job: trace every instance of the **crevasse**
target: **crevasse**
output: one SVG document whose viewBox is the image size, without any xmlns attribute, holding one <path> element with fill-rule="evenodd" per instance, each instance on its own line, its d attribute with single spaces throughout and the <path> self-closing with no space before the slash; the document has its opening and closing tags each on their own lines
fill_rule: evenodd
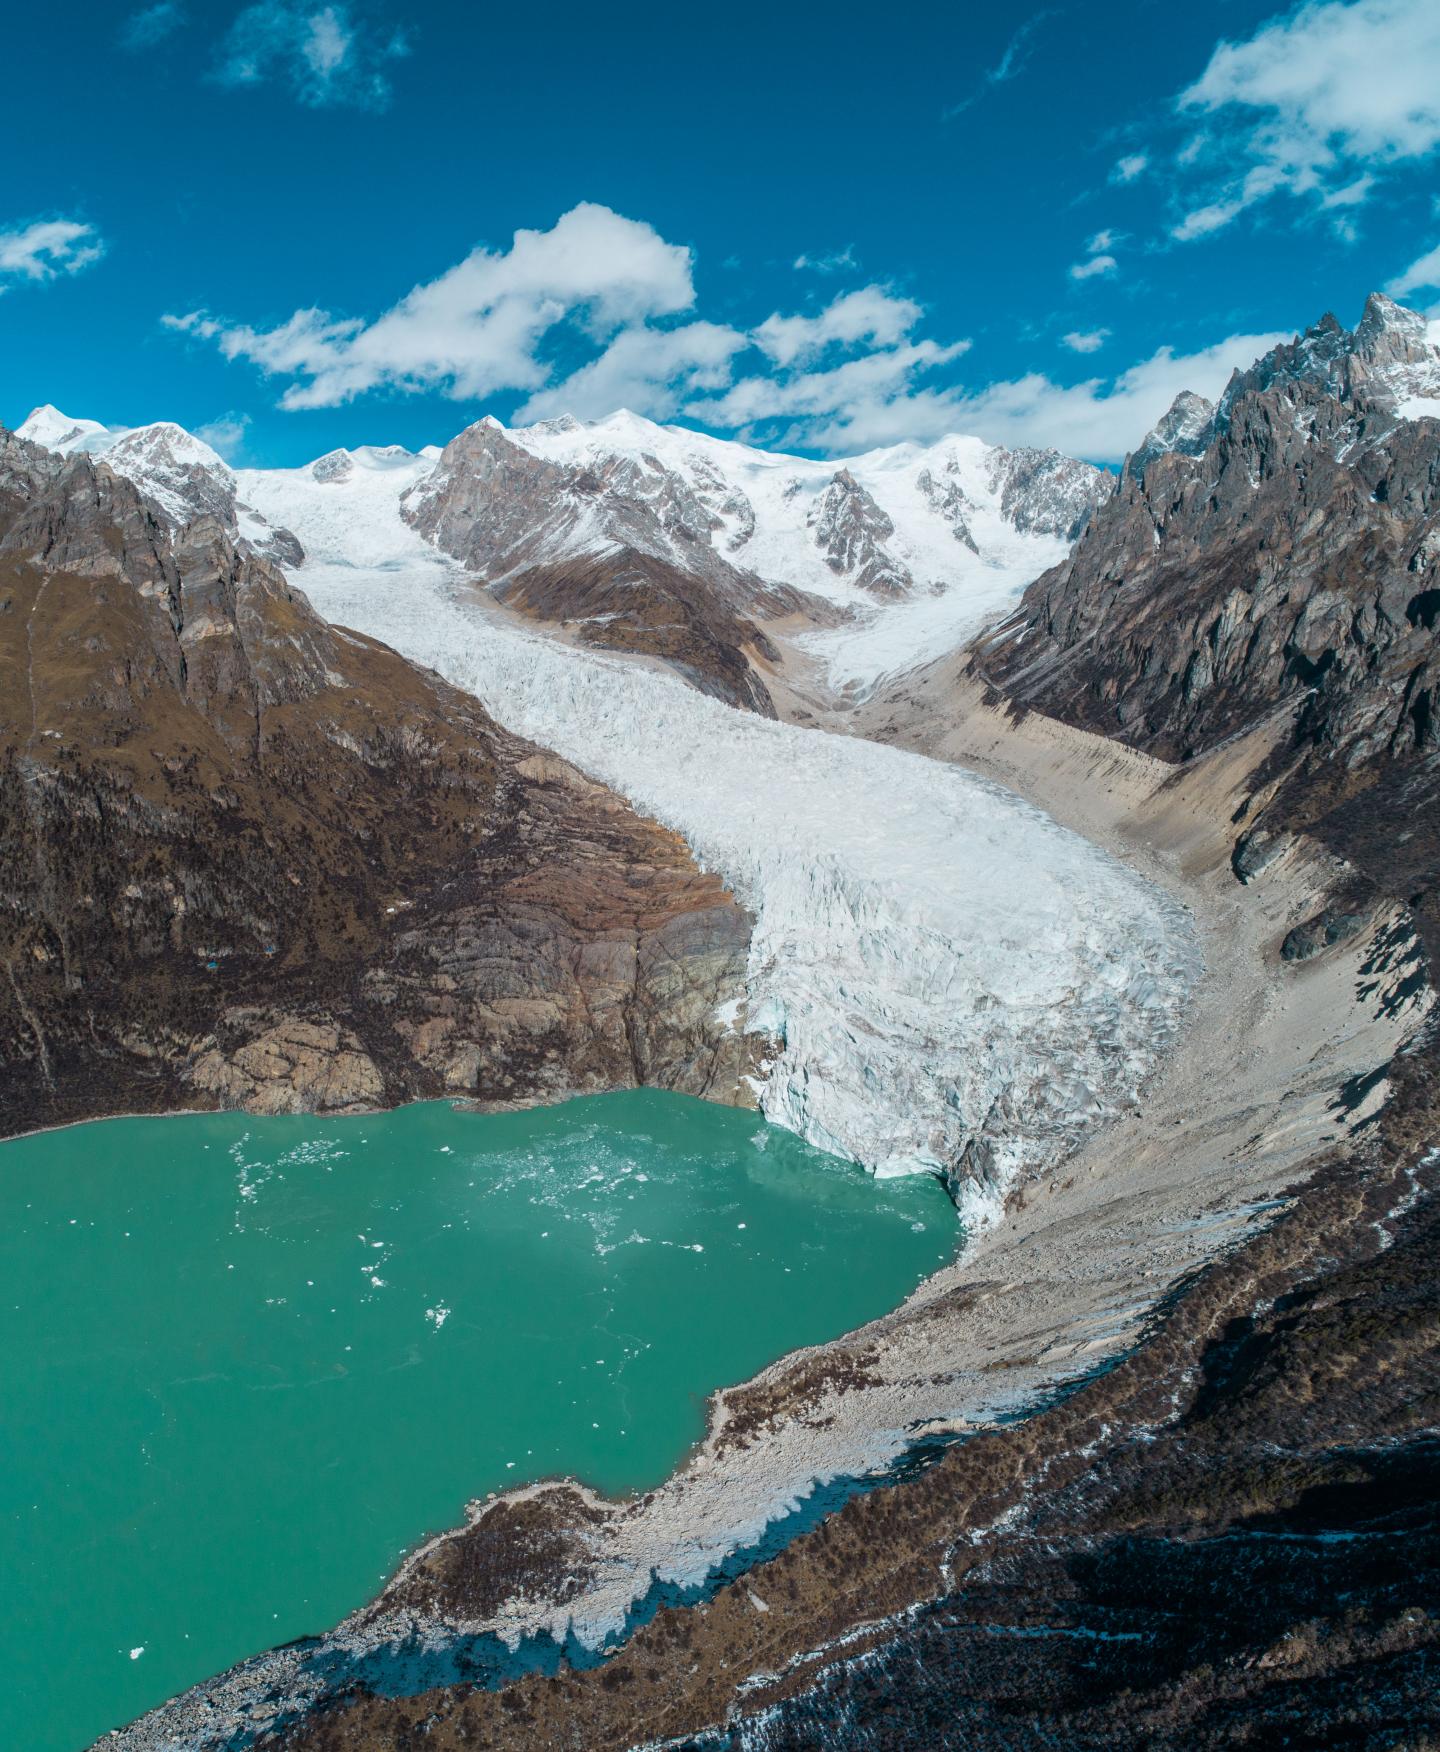
<svg viewBox="0 0 1440 1752">
<path fill-rule="evenodd" d="M 361 566 L 335 563 L 334 529 L 307 528 L 301 505 L 282 509 L 310 551 L 332 555 L 304 566 L 296 579 L 327 618 L 378 637 L 477 696 L 501 723 L 561 754 L 685 837 L 700 864 L 719 873 L 756 917 L 749 964 L 747 1025 L 782 1039 L 758 1096 L 766 1118 L 880 1173 L 943 1172 L 969 1222 L 985 1221 L 1016 1177 L 1049 1167 L 1090 1127 L 1130 1099 L 1177 1025 L 1197 959 L 1187 915 L 1134 873 L 1006 791 L 965 771 L 875 743 L 766 721 L 707 698 L 672 676 L 528 633 L 498 619 L 460 574 L 393 516 L 383 554 L 372 522 Z"/>
</svg>

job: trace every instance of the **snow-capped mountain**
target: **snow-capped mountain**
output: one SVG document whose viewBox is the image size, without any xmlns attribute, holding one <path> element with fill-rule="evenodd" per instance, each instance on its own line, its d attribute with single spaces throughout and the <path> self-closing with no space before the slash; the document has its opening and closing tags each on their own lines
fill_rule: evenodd
<svg viewBox="0 0 1440 1752">
<path fill-rule="evenodd" d="M 1245 371 L 1236 370 L 1217 404 L 1185 390 L 1128 461 L 1127 471 L 1138 474 L 1153 458 L 1171 451 L 1197 457 L 1228 428 L 1235 403 L 1248 394 L 1274 390 L 1291 405 L 1296 423 L 1306 422 L 1312 396 L 1318 393 L 1346 406 L 1353 413 L 1343 430 L 1328 436 L 1337 456 L 1379 442 L 1404 421 L 1440 416 L 1440 324 L 1378 292 L 1370 294 L 1356 329 L 1347 331 L 1333 314 L 1327 314 L 1294 341 L 1273 349 Z"/>
<path fill-rule="evenodd" d="M 297 566 L 303 561 L 304 551 L 290 530 L 275 526 L 238 497 L 236 473 L 210 445 L 174 422 L 160 422 L 133 428 L 110 428 L 89 419 L 72 419 L 49 404 L 34 409 L 17 430 L 19 436 L 65 456 L 81 452 L 103 456 L 108 466 L 140 489 L 175 530 L 202 516 L 214 516 L 229 534 L 280 565 Z"/>
<path fill-rule="evenodd" d="M 1072 541 L 1110 484 L 1104 472 L 1051 451 L 1005 450 L 972 438 L 950 437 L 930 447 L 902 444 L 838 462 L 817 462 L 646 420 L 623 410 L 602 420 L 584 423 L 568 417 L 510 430 L 487 418 L 447 445 L 433 474 L 407 497 L 406 517 L 489 578 L 502 578 L 536 559 L 638 546 L 677 565 L 741 579 L 738 587 L 798 590 L 846 605 L 953 586 L 959 573 L 1014 551 L 1018 537 Z M 497 498 L 518 499 L 525 489 L 549 491 L 544 519 L 487 516 Z"/>
<path fill-rule="evenodd" d="M 1008 450 L 965 437 L 891 447 L 839 462 L 813 461 L 658 424 L 623 411 L 589 424 L 567 417 L 511 430 L 488 418 L 462 432 L 404 497 L 404 514 L 415 527 L 525 613 L 574 626 L 584 642 L 665 657 L 715 691 L 736 698 L 735 672 L 747 673 L 755 705 L 755 669 L 766 670 L 766 624 L 785 619 L 813 633 L 810 649 L 848 683 L 864 683 L 890 667 L 917 659 L 1013 600 L 1028 581 L 1061 557 L 1112 483 L 1103 472 L 1052 451 Z M 884 654 L 877 669 L 864 653 Z"/>
<path fill-rule="evenodd" d="M 19 434 L 64 454 L 88 450 L 135 483 L 174 527 L 207 513 L 270 559 L 295 567 L 304 557 L 367 564 L 367 530 L 389 529 L 398 504 L 406 521 L 511 607 L 579 641 L 666 662 L 704 691 L 766 713 L 773 710 L 767 685 L 781 664 L 777 633 L 839 685 L 863 690 L 881 675 L 944 650 L 1016 599 L 1024 586 L 1063 556 L 1113 482 L 1106 473 L 1053 451 L 1003 449 L 966 436 L 890 447 L 840 461 L 814 461 L 655 423 L 625 411 L 587 424 L 568 417 L 510 430 L 489 417 L 465 429 L 442 450 L 371 446 L 334 451 L 299 469 L 234 470 L 205 442 L 173 423 L 114 429 L 46 406 L 32 412 Z"/>
</svg>

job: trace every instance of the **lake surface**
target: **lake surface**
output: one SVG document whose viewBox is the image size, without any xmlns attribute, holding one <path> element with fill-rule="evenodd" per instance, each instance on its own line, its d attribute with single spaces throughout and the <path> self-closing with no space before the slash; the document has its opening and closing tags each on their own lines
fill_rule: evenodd
<svg viewBox="0 0 1440 1752">
<path fill-rule="evenodd" d="M 402 1554 L 429 1533 L 460 1522 L 467 1498 L 561 1472 L 617 1494 L 659 1483 L 703 1433 L 705 1396 L 796 1347 L 832 1337 L 889 1309 L 954 1253 L 958 1226 L 942 1190 L 929 1179 L 878 1182 L 746 1113 L 645 1090 L 512 1115 L 468 1116 L 437 1102 L 353 1120 L 212 1115 L 108 1121 L 0 1145 L 0 1672 L 0 1746 L 22 1752 L 75 1752 L 101 1733 L 261 1648 L 328 1627 L 375 1593 Z"/>
</svg>

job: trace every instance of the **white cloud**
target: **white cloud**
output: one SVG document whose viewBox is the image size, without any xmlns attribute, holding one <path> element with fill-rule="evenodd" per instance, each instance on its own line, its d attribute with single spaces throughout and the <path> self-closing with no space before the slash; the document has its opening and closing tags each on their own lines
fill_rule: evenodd
<svg viewBox="0 0 1440 1752">
<path fill-rule="evenodd" d="M 1440 289 L 1440 244 L 1412 261 L 1407 268 L 1389 282 L 1385 289 L 1392 298 L 1401 299 L 1418 290 Z"/>
<path fill-rule="evenodd" d="M 998 443 L 1049 446 L 1096 461 L 1117 461 L 1136 446 L 1181 391 L 1187 389 L 1214 399 L 1224 387 L 1232 371 L 1243 368 L 1288 336 L 1273 334 L 1239 335 L 1185 356 L 1166 346 L 1109 381 L 1098 377 L 1074 386 L 1061 386 L 1039 373 L 992 385 L 955 403 L 952 410 L 960 429 Z"/>
<path fill-rule="evenodd" d="M 1040 25 L 1054 14 L 1048 9 L 1038 12 L 1020 26 L 1010 39 L 997 64 L 981 74 L 981 82 L 976 91 L 956 103 L 944 112 L 946 119 L 959 115 L 977 103 L 991 90 L 1015 78 L 1022 72 L 1030 57 L 1034 36 Z"/>
<path fill-rule="evenodd" d="M 623 407 L 661 420 L 672 417 L 689 397 L 703 391 L 722 389 L 730 383 L 732 359 L 749 345 L 747 337 L 734 329 L 699 320 L 667 331 L 644 326 L 623 329 L 597 358 L 561 382 L 530 397 L 514 417 L 521 423 L 569 413 L 581 419 L 598 418 Z"/>
<path fill-rule="evenodd" d="M 513 417 L 526 421 L 568 412 L 595 418 L 622 406 L 661 419 L 682 415 L 703 426 L 755 441 L 838 453 L 968 431 L 998 442 L 1049 445 L 1098 460 L 1115 460 L 1134 447 L 1182 388 L 1216 395 L 1233 368 L 1247 365 L 1281 337 L 1243 334 L 1183 356 L 1166 347 L 1120 374 L 1066 387 L 1039 373 L 967 391 L 951 370 L 970 345 L 926 336 L 921 304 L 874 284 L 843 293 L 814 313 L 775 312 L 748 330 L 697 315 L 690 251 L 600 205 L 584 204 L 564 215 L 549 231 L 518 231 L 508 250 L 480 249 L 373 320 L 302 308 L 276 327 L 261 331 L 199 312 L 165 318 L 166 325 L 287 381 L 280 405 L 291 408 L 335 406 L 372 390 L 427 390 L 470 401 L 505 392 L 522 403 Z M 1109 336 L 1099 328 L 1065 335 L 1063 344 L 1081 355 L 1096 351 Z M 243 438 L 219 422 L 211 440 Z M 577 361 L 562 374 L 556 358 Z"/>
<path fill-rule="evenodd" d="M 771 314 L 754 332 L 754 339 L 766 354 L 782 367 L 816 357 L 835 343 L 850 345 L 863 341 L 884 347 L 893 346 L 912 330 L 922 314 L 921 307 L 911 299 L 898 297 L 873 284 L 836 298 L 815 316 Z"/>
<path fill-rule="evenodd" d="M 231 412 L 195 428 L 195 435 L 210 446 L 228 462 L 238 462 L 251 421 L 248 414 Z"/>
<path fill-rule="evenodd" d="M 184 8 L 172 0 L 158 0 L 158 2 L 131 13 L 120 26 L 119 37 L 120 46 L 128 51 L 141 52 L 156 45 L 167 38 L 180 28 L 185 20 Z"/>
<path fill-rule="evenodd" d="M 810 271 L 826 275 L 853 268 L 857 265 L 853 251 L 854 245 L 847 245 L 844 250 L 829 254 L 811 255 L 803 253 L 796 257 L 792 265 L 796 271 Z"/>
<path fill-rule="evenodd" d="M 1068 270 L 1069 277 L 1076 281 L 1084 281 L 1097 276 L 1106 276 L 1116 273 L 1118 265 L 1116 259 L 1113 255 L 1107 253 L 1092 256 L 1086 260 L 1072 264 Z"/>
<path fill-rule="evenodd" d="M 258 85 L 273 78 L 285 81 L 298 101 L 309 107 L 345 106 L 377 110 L 387 108 L 393 92 L 384 66 L 409 52 L 404 33 L 377 29 L 356 20 L 343 0 L 317 7 L 288 0 L 263 0 L 244 9 L 235 19 L 222 42 L 214 76 L 223 85 L 238 87 Z"/>
<path fill-rule="evenodd" d="M 922 339 L 875 351 L 818 370 L 745 375 L 720 397 L 692 400 L 683 410 L 700 423 L 758 438 L 762 428 L 769 441 L 833 451 L 856 449 L 936 435 L 955 426 L 946 410 L 958 403 L 959 391 L 917 388 L 925 374 L 960 357 L 969 347 L 968 340 L 946 345 Z"/>
<path fill-rule="evenodd" d="M 1208 127 L 1189 141 L 1181 163 L 1218 161 L 1225 166 L 1216 183 L 1173 228 L 1172 235 L 1183 242 L 1221 230 L 1247 209 L 1279 193 L 1314 198 L 1321 206 L 1357 206 L 1374 187 L 1374 175 L 1355 175 L 1360 167 L 1383 167 L 1427 157 L 1440 145 L 1440 7 L 1430 0 L 1311 0 L 1287 15 L 1270 20 L 1245 42 L 1220 42 L 1202 75 L 1177 99 L 1181 114 L 1204 117 Z M 1239 175 L 1228 170 L 1238 160 L 1246 167 Z"/>
<path fill-rule="evenodd" d="M 479 249 L 435 280 L 417 286 L 393 308 L 373 321 L 302 309 L 270 331 L 221 322 L 200 312 L 163 319 L 168 326 L 218 343 L 227 357 L 248 359 L 268 374 L 296 378 L 283 394 L 281 406 L 294 409 L 337 405 L 378 388 L 436 389 L 456 399 L 477 399 L 503 390 L 541 391 L 551 375 L 537 353 L 542 340 L 565 322 L 597 342 L 607 342 L 622 329 L 685 311 L 694 303 L 690 251 L 664 241 L 651 226 L 622 217 L 605 207 L 584 202 L 564 215 L 550 231 L 518 230 L 508 251 Z"/>
<path fill-rule="evenodd" d="M 1149 165 L 1149 156 L 1145 151 L 1121 157 L 1112 168 L 1109 180 L 1114 183 L 1125 184 L 1133 182 L 1145 172 Z"/>
<path fill-rule="evenodd" d="M 92 225 L 72 220 L 56 219 L 37 221 L 22 227 L 0 231 L 0 292 L 11 280 L 47 281 L 63 274 L 73 274 L 99 260 L 104 252 L 103 240 Z"/>
</svg>

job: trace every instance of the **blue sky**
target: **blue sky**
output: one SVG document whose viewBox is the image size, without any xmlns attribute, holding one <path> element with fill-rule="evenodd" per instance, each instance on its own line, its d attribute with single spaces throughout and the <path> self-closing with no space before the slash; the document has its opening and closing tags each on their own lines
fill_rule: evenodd
<svg viewBox="0 0 1440 1752">
<path fill-rule="evenodd" d="M 1330 308 L 1350 323 L 1377 285 L 1424 309 L 1440 307 L 1440 6 L 1433 0 L 1330 0 L 1287 12 L 1266 4 L 950 6 L 493 7 L 439 3 L 77 3 L 19 10 L 7 22 L 9 152 L 0 194 L 0 419 L 15 424 L 40 401 L 119 425 L 169 417 L 206 432 L 237 460 L 294 464 L 340 444 L 441 442 L 475 417 L 597 416 L 616 406 L 820 454 L 958 430 L 1115 459 L 1182 386 L 1215 392 L 1232 366 Z"/>
</svg>

